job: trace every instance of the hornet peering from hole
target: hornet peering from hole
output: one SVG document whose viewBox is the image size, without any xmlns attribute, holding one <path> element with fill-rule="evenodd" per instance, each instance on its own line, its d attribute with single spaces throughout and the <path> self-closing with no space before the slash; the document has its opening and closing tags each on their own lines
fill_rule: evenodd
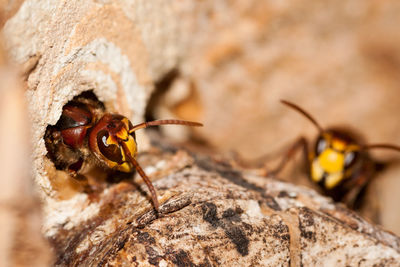
<svg viewBox="0 0 400 267">
<path fill-rule="evenodd" d="M 159 120 L 141 123 L 133 126 L 127 117 L 117 114 L 106 113 L 101 102 L 97 100 L 93 94 L 87 93 L 76 97 L 63 107 L 62 114 L 55 126 L 48 126 L 45 135 L 45 142 L 48 152 L 48 156 L 52 159 L 58 169 L 66 170 L 73 178 L 77 175 L 86 161 L 91 160 L 96 164 L 105 168 L 126 173 L 132 173 L 135 169 L 140 175 L 150 191 L 152 200 L 155 208 L 158 212 L 159 206 L 156 190 L 150 180 L 145 173 L 136 160 L 137 154 L 137 147 L 135 131 L 152 126 L 171 124 L 191 126 L 202 126 L 202 123 L 179 120 Z"/>
</svg>

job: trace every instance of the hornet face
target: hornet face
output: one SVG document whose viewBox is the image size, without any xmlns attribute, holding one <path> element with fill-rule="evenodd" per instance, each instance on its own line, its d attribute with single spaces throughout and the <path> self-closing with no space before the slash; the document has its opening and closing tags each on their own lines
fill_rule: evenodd
<svg viewBox="0 0 400 267">
<path fill-rule="evenodd" d="M 319 185 L 327 191 L 331 190 L 336 187 L 347 179 L 349 179 L 355 171 L 355 167 L 358 167 L 361 160 L 360 153 L 360 147 L 354 139 L 340 132 L 332 130 L 325 131 L 317 139 L 315 146 L 314 151 L 310 156 L 310 172 L 311 180 Z"/>
<path fill-rule="evenodd" d="M 44 138 L 46 147 L 48 151 L 48 156 L 53 162 L 56 168 L 67 171 L 72 177 L 76 177 L 82 170 L 85 162 L 94 162 L 110 170 L 131 173 L 136 170 L 146 184 L 150 192 L 156 210 L 158 210 L 159 205 L 156 191 L 150 180 L 140 166 L 136 160 L 137 152 L 137 146 L 134 131 L 152 126 L 165 125 L 170 124 L 192 126 L 202 126 L 202 123 L 179 120 L 159 120 L 141 123 L 133 126 L 131 122 L 124 116 L 117 114 L 106 113 L 104 106 L 92 93 L 87 92 L 76 97 L 63 107 L 62 114 L 58 122 L 54 126 L 48 125 Z M 95 158 L 95 161 L 87 160 L 90 158 Z"/>
<path fill-rule="evenodd" d="M 100 161 L 111 169 L 128 173 L 132 172 L 135 168 L 132 164 L 129 155 L 135 158 L 137 153 L 137 145 L 135 139 L 135 133 L 129 131 L 133 129 L 132 123 L 124 116 L 116 114 L 105 114 L 93 128 L 89 135 L 89 148 L 97 158 Z"/>
<path fill-rule="evenodd" d="M 377 170 L 381 169 L 383 164 L 372 159 L 368 152 L 371 149 L 388 149 L 400 152 L 400 147 L 392 144 L 381 143 L 375 144 L 365 144 L 361 142 L 361 138 L 353 132 L 343 128 L 336 128 L 324 129 L 307 111 L 295 104 L 282 99 L 283 104 L 296 111 L 309 120 L 317 129 L 319 134 L 312 152 L 308 154 L 308 144 L 306 139 L 302 137 L 289 149 L 278 167 L 270 173 L 275 174 L 282 170 L 288 161 L 294 154 L 298 148 L 302 148 L 305 153 L 308 166 L 308 170 L 311 181 L 317 184 L 326 194 L 330 196 L 336 201 L 344 201 L 348 206 L 352 206 L 363 190 L 374 176 Z"/>
</svg>

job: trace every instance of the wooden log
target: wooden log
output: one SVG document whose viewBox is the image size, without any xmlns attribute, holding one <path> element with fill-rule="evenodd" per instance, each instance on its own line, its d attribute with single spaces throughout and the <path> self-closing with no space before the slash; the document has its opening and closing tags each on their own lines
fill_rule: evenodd
<svg viewBox="0 0 400 267">
<path fill-rule="evenodd" d="M 59 226 L 55 229 L 51 241 L 56 250 L 56 265 L 65 266 L 124 265 L 163 266 L 175 265 L 182 266 L 246 266 L 250 265 L 269 266 L 370 266 L 375 265 L 396 266 L 400 260 L 400 239 L 394 235 L 370 224 L 356 214 L 309 189 L 233 169 L 230 165 L 198 154 L 190 154 L 184 150 L 166 149 L 165 143 L 160 150 L 155 149 L 139 158 L 147 173 L 151 176 L 160 196 L 161 205 L 159 215 L 154 211 L 145 186 L 138 187 L 128 182 L 120 183 L 109 188 L 100 195 L 98 203 L 92 203 L 99 210 L 93 217 L 67 230 Z"/>
</svg>

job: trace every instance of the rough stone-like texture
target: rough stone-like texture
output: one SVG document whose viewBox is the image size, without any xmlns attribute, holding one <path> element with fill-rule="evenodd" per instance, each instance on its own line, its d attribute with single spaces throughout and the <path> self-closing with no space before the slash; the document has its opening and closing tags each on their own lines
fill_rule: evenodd
<svg viewBox="0 0 400 267">
<path fill-rule="evenodd" d="M 153 82 L 171 68 L 177 60 L 180 43 L 179 26 L 176 13 L 180 10 L 175 10 L 161 1 L 154 1 L 150 4 L 146 1 L 136 1 L 130 4 L 124 2 L 116 3 L 61 1 L 25 1 L 15 15 L 5 24 L 4 31 L 8 45 L 15 60 L 19 63 L 31 66 L 27 75 L 27 93 L 31 117 L 34 123 L 33 136 L 36 181 L 41 185 L 46 195 L 54 196 L 51 183 L 45 178 L 46 174 L 42 162 L 46 152 L 42 138 L 47 125 L 56 123 L 60 115 L 62 106 L 74 96 L 85 90 L 93 90 L 107 104 L 108 108 L 131 117 L 135 121 L 142 120 L 147 98 L 151 92 Z M 143 15 L 144 13 L 155 20 L 146 20 Z M 166 20 L 170 23 L 159 23 Z"/>
<path fill-rule="evenodd" d="M 63 105 L 83 91 L 92 90 L 105 104 L 108 110 L 123 114 L 135 122 L 142 122 L 147 101 L 153 89 L 154 82 L 175 67 L 185 50 L 185 45 L 190 35 L 190 23 L 181 24 L 181 20 L 189 16 L 191 9 L 185 4 L 171 4 L 161 0 L 147 1 L 27 1 L 20 3 L 19 9 L 13 6 L 6 8 L 6 21 L 3 32 L 13 60 L 21 65 L 24 70 L 25 85 L 30 117 L 33 123 L 32 135 L 33 153 L 33 173 L 46 204 L 46 215 L 50 221 L 65 222 L 69 216 L 75 217 L 77 213 L 82 214 L 75 220 L 88 219 L 92 213 L 88 210 L 81 212 L 81 203 L 87 199 L 87 195 L 80 193 L 79 186 L 66 175 L 55 170 L 52 164 L 45 156 L 47 152 L 44 143 L 43 136 L 47 125 L 56 123 L 60 116 Z M 138 141 L 140 149 L 147 146 L 143 137 L 139 132 Z"/>
<path fill-rule="evenodd" d="M 169 265 L 186 266 L 233 266 L 240 265 L 269 266 L 367 266 L 377 265 L 388 266 L 397 266 L 400 259 L 400 238 L 369 224 L 354 213 L 334 204 L 329 200 L 308 189 L 233 169 L 228 164 L 197 155 L 193 157 L 183 150 L 164 152 L 154 150 L 139 158 L 145 167 L 156 157 L 158 161 L 158 167 L 145 168 L 153 180 L 162 200 L 160 209 L 161 213 L 158 218 L 152 209 L 150 200 L 141 194 L 141 190 L 148 190 L 142 185 L 139 192 L 132 183 L 124 182 L 110 187 L 98 197 L 99 213 L 88 221 L 68 230 L 62 224 L 57 227 L 51 241 L 56 248 L 57 257 L 56 265 L 110 265 L 114 266 L 141 265 L 165 266 Z"/>
</svg>

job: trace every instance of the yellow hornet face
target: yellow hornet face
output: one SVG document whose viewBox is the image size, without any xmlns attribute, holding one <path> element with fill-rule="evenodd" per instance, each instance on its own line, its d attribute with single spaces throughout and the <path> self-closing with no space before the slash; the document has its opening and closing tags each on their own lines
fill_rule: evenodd
<svg viewBox="0 0 400 267">
<path fill-rule="evenodd" d="M 118 115 L 106 114 L 94 128 L 90 134 L 89 139 L 89 145 L 96 156 L 100 160 L 112 169 L 127 173 L 132 172 L 134 168 L 127 155 L 128 152 L 134 158 L 136 157 L 137 149 L 134 133 L 129 134 L 129 129 L 133 127 L 129 120 L 125 117 Z M 122 145 L 123 142 L 125 146 Z"/>
<path fill-rule="evenodd" d="M 315 148 L 315 157 L 311 161 L 311 178 L 313 182 L 320 183 L 325 189 L 330 190 L 337 186 L 340 182 L 348 176 L 346 171 L 353 165 L 357 157 L 357 150 L 359 150 L 358 145 L 352 143 L 348 140 L 345 140 L 340 137 L 328 132 L 326 132 L 319 137 Z"/>
</svg>

